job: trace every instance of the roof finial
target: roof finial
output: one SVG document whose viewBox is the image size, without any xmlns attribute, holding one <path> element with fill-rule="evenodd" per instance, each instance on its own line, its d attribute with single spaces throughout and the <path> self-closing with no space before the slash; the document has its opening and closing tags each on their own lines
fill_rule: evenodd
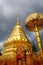
<svg viewBox="0 0 43 65">
<path fill-rule="evenodd" d="M 17 25 L 20 25 L 20 17 L 19 16 L 21 15 L 18 15 L 17 18 Z"/>
</svg>

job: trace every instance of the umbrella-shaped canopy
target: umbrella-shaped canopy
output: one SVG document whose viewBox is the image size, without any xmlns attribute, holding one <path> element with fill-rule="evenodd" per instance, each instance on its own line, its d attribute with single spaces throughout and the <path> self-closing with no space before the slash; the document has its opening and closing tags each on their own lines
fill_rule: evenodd
<svg viewBox="0 0 43 65">
<path fill-rule="evenodd" d="M 26 20 L 25 25 L 28 30 L 33 31 L 34 31 L 34 28 L 36 24 L 39 30 L 43 28 L 43 14 L 39 13 L 34 13 L 32 14 L 26 18 Z"/>
</svg>

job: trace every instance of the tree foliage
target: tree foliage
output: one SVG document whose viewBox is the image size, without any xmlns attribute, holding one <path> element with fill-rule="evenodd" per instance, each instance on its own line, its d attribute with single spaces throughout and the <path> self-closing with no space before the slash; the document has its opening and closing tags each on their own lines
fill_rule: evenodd
<svg viewBox="0 0 43 65">
<path fill-rule="evenodd" d="M 33 43 L 32 50 L 33 52 L 37 52 L 37 49 L 35 45 Z"/>
</svg>

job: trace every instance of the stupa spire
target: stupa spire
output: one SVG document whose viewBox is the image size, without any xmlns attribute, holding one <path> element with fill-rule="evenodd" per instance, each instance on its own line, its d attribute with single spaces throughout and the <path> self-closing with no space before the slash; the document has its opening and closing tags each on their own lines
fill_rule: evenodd
<svg viewBox="0 0 43 65">
<path fill-rule="evenodd" d="M 20 44 L 21 45 L 26 49 L 29 47 L 27 46 L 31 47 L 31 44 L 26 35 L 20 24 L 20 18 L 18 16 L 17 21 L 17 22 L 14 28 L 6 42 L 5 41 L 4 46 L 9 46 L 10 44 L 10 43 L 17 48 Z"/>
<path fill-rule="evenodd" d="M 19 14 L 17 18 L 17 23 L 15 24 L 20 25 L 20 19 Z"/>
</svg>

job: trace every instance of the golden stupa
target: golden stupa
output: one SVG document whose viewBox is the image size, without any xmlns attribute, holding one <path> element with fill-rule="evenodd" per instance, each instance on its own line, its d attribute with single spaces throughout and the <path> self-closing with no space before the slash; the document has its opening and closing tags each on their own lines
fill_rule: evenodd
<svg viewBox="0 0 43 65">
<path fill-rule="evenodd" d="M 8 64 L 12 65 L 26 65 L 26 61 L 28 64 L 28 61 L 26 59 L 29 57 L 27 56 L 32 54 L 32 45 L 28 39 L 27 38 L 20 24 L 20 19 L 18 18 L 16 25 L 13 30 L 8 39 L 7 38 L 7 42 L 6 40 L 3 45 L 4 47 L 3 57 L 4 59 L 5 65 L 10 65 Z M 32 61 L 32 65 L 33 65 L 33 61 L 30 57 L 31 61 L 30 63 L 30 59 L 29 61 L 30 65 L 31 65 L 31 63 Z M 22 63 L 23 64 L 21 64 L 21 63 Z"/>
</svg>

